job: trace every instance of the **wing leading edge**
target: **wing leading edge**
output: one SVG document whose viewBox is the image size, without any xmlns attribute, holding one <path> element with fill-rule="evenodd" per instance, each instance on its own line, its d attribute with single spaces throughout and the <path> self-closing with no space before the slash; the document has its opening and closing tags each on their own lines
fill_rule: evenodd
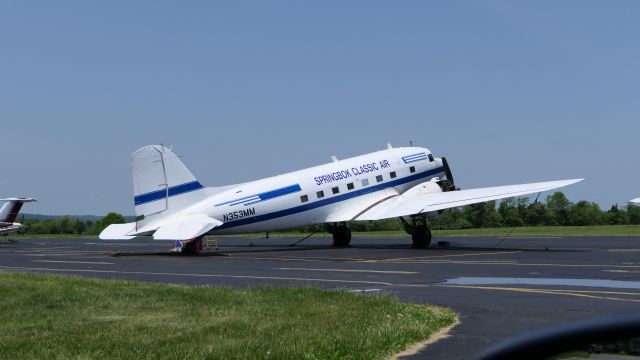
<svg viewBox="0 0 640 360">
<path fill-rule="evenodd" d="M 585 180 L 583 179 L 564 180 L 534 183 L 493 187 L 463 190 L 438 193 L 422 193 L 418 191 L 410 191 L 382 202 L 376 205 L 359 216 L 354 220 L 376 220 L 424 213 L 456 207 L 506 198 L 519 196 L 546 191 L 570 185 Z"/>
</svg>

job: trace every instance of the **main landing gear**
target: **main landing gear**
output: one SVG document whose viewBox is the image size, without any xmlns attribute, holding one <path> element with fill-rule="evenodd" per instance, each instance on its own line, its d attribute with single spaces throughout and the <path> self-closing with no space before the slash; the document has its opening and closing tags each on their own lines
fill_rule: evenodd
<svg viewBox="0 0 640 360">
<path fill-rule="evenodd" d="M 199 254 L 202 250 L 202 242 L 203 236 L 189 240 L 181 241 L 177 240 L 175 243 L 175 247 L 171 250 L 171 252 L 180 254 L 185 255 L 195 255 Z"/>
<path fill-rule="evenodd" d="M 428 227 L 426 217 L 425 215 L 418 214 L 410 216 L 410 219 L 408 223 L 403 217 L 399 218 L 406 232 L 411 235 L 412 239 L 412 244 L 414 248 L 426 248 L 430 245 L 432 237 L 431 231 Z"/>
<path fill-rule="evenodd" d="M 326 230 L 333 235 L 333 247 L 348 247 L 351 240 L 351 231 L 347 226 L 345 221 L 341 223 L 337 223 L 325 224 Z"/>
</svg>

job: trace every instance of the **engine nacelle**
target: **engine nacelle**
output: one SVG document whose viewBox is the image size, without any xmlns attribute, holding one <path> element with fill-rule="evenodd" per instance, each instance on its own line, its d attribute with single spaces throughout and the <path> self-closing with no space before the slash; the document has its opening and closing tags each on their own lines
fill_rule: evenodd
<svg viewBox="0 0 640 360">
<path fill-rule="evenodd" d="M 408 197 L 422 194 L 426 194 L 439 193 L 458 190 L 453 184 L 453 182 L 447 179 L 442 179 L 434 178 L 429 181 L 424 182 L 417 185 L 402 194 L 402 196 L 406 196 Z M 424 214 L 428 218 L 434 218 L 440 214 L 443 210 L 429 212 Z"/>
<path fill-rule="evenodd" d="M 409 195 L 428 194 L 435 193 L 439 193 L 443 192 L 443 190 L 438 183 L 440 180 L 430 180 L 432 181 L 427 181 L 419 184 L 410 189 L 403 194 Z"/>
<path fill-rule="evenodd" d="M 440 184 L 440 180 L 436 178 L 426 182 L 421 183 L 417 185 L 405 192 L 402 196 L 412 196 L 422 194 L 442 193 L 444 191 Z M 423 213 L 428 218 L 434 218 L 438 216 L 442 211 L 432 211 L 434 212 Z"/>
</svg>

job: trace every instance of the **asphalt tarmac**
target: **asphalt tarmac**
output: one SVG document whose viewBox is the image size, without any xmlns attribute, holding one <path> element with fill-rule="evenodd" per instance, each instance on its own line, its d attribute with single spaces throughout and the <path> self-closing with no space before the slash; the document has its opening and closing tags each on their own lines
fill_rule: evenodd
<svg viewBox="0 0 640 360">
<path fill-rule="evenodd" d="M 264 285 L 287 286 L 313 285 L 328 289 L 347 289 L 365 294 L 383 291 L 395 294 L 403 301 L 437 304 L 450 307 L 460 315 L 461 324 L 454 328 L 449 337 L 429 346 L 411 359 L 472 359 L 478 352 L 499 341 L 556 324 L 599 316 L 640 311 L 640 238 L 622 237 L 479 238 L 469 237 L 433 239 L 449 242 L 450 247 L 410 248 L 408 238 L 354 238 L 350 248 L 332 248 L 330 237 L 311 237 L 296 246 L 290 246 L 297 238 L 250 239 L 221 237 L 217 251 L 213 245 L 198 256 L 167 255 L 172 243 L 149 240 L 103 241 L 92 239 L 20 239 L 16 242 L 0 241 L 0 271 L 43 272 L 173 283 L 242 286 Z"/>
</svg>

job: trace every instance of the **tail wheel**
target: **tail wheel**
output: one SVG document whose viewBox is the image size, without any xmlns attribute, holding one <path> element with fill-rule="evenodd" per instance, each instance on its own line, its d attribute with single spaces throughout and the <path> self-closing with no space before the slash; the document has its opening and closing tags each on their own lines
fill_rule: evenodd
<svg viewBox="0 0 640 360">
<path fill-rule="evenodd" d="M 349 246 L 351 238 L 351 233 L 350 229 L 345 226 L 339 226 L 341 227 L 337 227 L 333 233 L 333 246 L 338 247 L 345 247 Z"/>
<path fill-rule="evenodd" d="M 415 227 L 412 235 L 412 242 L 414 248 L 426 248 L 430 245 L 432 237 L 431 231 L 425 226 L 419 226 Z"/>
</svg>

